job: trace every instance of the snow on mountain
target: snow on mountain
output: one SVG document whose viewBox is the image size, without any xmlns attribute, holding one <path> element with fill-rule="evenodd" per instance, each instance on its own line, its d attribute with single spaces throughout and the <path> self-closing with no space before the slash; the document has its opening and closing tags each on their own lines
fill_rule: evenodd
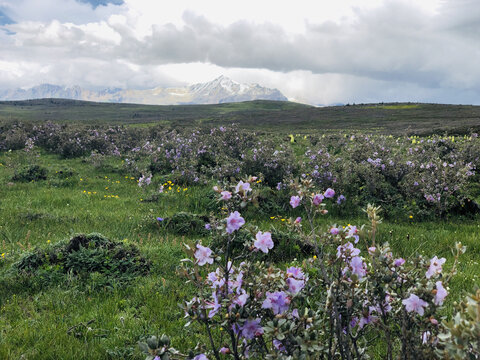
<svg viewBox="0 0 480 360">
<path fill-rule="evenodd" d="M 0 91 L 0 100 L 18 100 L 48 98 L 62 98 L 82 100 L 123 103 L 155 104 L 160 105 L 191 104 L 213 104 L 229 102 L 236 102 L 254 100 L 272 100 L 287 101 L 286 97 L 278 90 L 263 87 L 257 84 L 243 84 L 232 80 L 225 76 L 221 76 L 211 81 L 178 88 L 163 88 L 159 87 L 143 90 L 109 88 L 99 91 L 86 90 L 76 86 L 70 88 L 48 84 L 43 84 L 27 89 L 20 89 Z"/>
</svg>

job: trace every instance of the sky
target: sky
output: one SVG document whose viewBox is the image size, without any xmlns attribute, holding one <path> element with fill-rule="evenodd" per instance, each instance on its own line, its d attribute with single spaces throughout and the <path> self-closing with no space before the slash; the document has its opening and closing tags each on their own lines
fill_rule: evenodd
<svg viewBox="0 0 480 360">
<path fill-rule="evenodd" d="M 109 87 L 140 89 L 183 86 L 212 80 L 223 74 L 238 82 L 255 83 L 278 89 L 291 100 L 318 105 L 407 101 L 480 105 L 480 0 L 474 0 L 245 0 L 239 1 L 211 0 L 0 0 L 0 89 L 26 88 L 45 83 L 69 86 L 77 85 L 96 90 Z"/>
</svg>

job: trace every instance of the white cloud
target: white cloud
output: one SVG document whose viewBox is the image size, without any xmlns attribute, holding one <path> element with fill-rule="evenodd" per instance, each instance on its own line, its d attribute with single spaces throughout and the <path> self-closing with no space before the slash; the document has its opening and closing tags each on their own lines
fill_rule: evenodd
<svg viewBox="0 0 480 360">
<path fill-rule="evenodd" d="M 0 87 L 41 81 L 70 85 L 95 86 L 152 87 L 208 81 L 222 73 L 238 81 L 258 82 L 266 86 L 279 88 L 288 97 L 315 103 L 356 102 L 400 100 L 479 103 L 480 95 L 480 48 L 480 9 L 475 0 L 374 0 L 312 1 L 280 2 L 271 0 L 230 2 L 216 0 L 167 2 L 144 0 L 126 0 L 123 5 L 93 6 L 71 0 L 35 0 L 0 1 L 0 7 L 9 9 L 8 15 L 19 23 L 7 26 L 15 35 L 8 36 L 0 31 Z M 15 63 L 24 64 L 12 70 Z"/>
</svg>

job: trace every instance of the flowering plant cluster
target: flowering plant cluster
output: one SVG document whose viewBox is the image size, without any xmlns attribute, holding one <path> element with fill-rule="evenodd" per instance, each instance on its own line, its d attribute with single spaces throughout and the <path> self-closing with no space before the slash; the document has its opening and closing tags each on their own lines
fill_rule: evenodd
<svg viewBox="0 0 480 360">
<path fill-rule="evenodd" d="M 443 330 L 442 319 L 439 314 L 448 293 L 448 283 L 454 272 L 458 258 L 466 249 L 458 243 L 454 254 L 455 262 L 447 275 L 443 270 L 445 258 L 417 256 L 411 259 L 395 258 L 387 244 L 379 245 L 375 243 L 377 228 L 381 221 L 378 207 L 369 206 L 366 211 L 371 223 L 368 227 L 334 225 L 326 229 L 317 228 L 315 217 L 327 213 L 325 202 L 335 198 L 335 191 L 331 188 L 318 192 L 310 179 L 291 183 L 294 193 L 289 200 L 291 208 L 304 207 L 307 215 L 306 220 L 290 221 L 291 231 L 297 232 L 314 249 L 313 256 L 302 261 L 283 265 L 264 261 L 252 261 L 252 253 L 259 252 L 267 254 L 276 246 L 270 232 L 247 223 L 242 214 L 248 203 L 254 202 L 255 176 L 225 188 L 215 187 L 219 201 L 225 203 L 226 211 L 209 223 L 210 236 L 223 239 L 223 245 L 214 251 L 204 244 L 198 243 L 193 247 L 186 246 L 189 257 L 183 260 L 183 275 L 199 289 L 193 298 L 182 305 L 188 326 L 200 326 L 207 338 L 207 344 L 197 349 L 196 357 L 221 359 L 230 357 L 236 359 L 252 358 L 281 359 L 306 358 L 352 359 L 368 358 L 371 342 L 383 343 L 386 358 L 431 359 L 436 355 L 440 345 L 438 334 Z M 234 253 L 232 245 L 240 229 L 248 231 L 252 235 L 244 243 L 243 251 Z"/>
<path fill-rule="evenodd" d="M 147 174 L 165 176 L 182 185 L 206 183 L 212 179 L 223 181 L 232 177 L 239 178 L 254 173 L 263 175 L 264 184 L 273 189 L 299 176 L 304 178 L 311 177 L 320 188 L 334 188 L 339 192 L 335 202 L 342 205 L 347 198 L 350 204 L 381 203 L 391 216 L 397 216 L 400 211 L 415 218 L 459 213 L 480 212 L 480 207 L 473 200 L 475 196 L 475 184 L 479 182 L 476 172 L 480 165 L 480 140 L 477 134 L 461 137 L 432 136 L 421 138 L 413 136 L 355 135 L 348 134 L 310 135 L 302 140 L 301 146 L 270 135 L 239 129 L 233 125 L 228 127 L 175 130 L 160 127 L 140 128 L 114 126 L 93 128 L 86 126 L 47 123 L 42 125 L 14 124 L 3 124 L 0 133 L 0 150 L 31 149 L 35 146 L 65 157 L 90 156 L 91 162 L 101 164 L 104 156 L 122 157 L 127 173 L 137 178 Z M 299 149 L 307 149 L 301 154 Z"/>
</svg>

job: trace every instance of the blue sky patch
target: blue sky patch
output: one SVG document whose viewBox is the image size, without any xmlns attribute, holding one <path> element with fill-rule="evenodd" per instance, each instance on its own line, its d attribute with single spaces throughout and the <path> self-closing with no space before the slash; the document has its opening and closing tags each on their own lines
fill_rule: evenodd
<svg viewBox="0 0 480 360">
<path fill-rule="evenodd" d="M 88 3 L 92 5 L 95 8 L 102 5 L 104 6 L 109 4 L 120 5 L 121 5 L 125 2 L 122 0 L 76 0 L 83 3 Z"/>
<path fill-rule="evenodd" d="M 1 8 L 0 9 L 0 26 L 11 24 L 12 24 L 16 23 L 7 15 L 3 12 Z"/>
</svg>

